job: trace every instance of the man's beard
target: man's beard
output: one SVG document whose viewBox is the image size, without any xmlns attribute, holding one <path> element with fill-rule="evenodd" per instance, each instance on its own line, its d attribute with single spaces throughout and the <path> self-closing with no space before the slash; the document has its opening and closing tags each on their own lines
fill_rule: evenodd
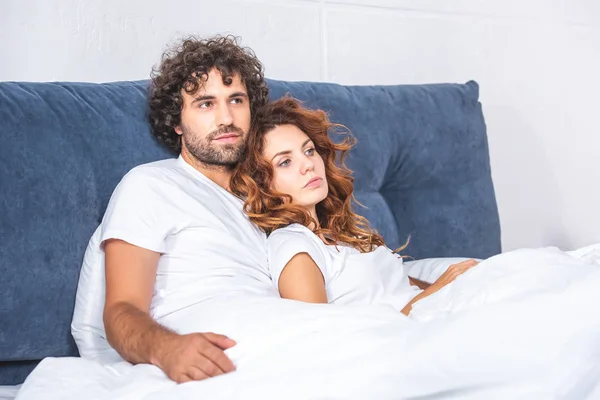
<svg viewBox="0 0 600 400">
<path fill-rule="evenodd" d="M 199 162 L 203 164 L 207 167 L 213 167 L 231 169 L 236 166 L 242 156 L 244 148 L 245 136 L 240 128 L 233 125 L 227 126 L 212 132 L 202 139 L 196 135 L 189 129 L 182 125 L 183 138 L 182 144 L 191 155 Z M 216 137 L 228 133 L 234 133 L 239 135 L 240 137 L 236 143 L 217 144 L 213 142 Z"/>
</svg>

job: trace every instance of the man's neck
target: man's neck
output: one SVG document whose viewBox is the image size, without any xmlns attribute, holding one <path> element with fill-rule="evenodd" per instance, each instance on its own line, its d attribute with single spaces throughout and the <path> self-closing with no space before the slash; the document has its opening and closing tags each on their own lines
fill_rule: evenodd
<svg viewBox="0 0 600 400">
<path fill-rule="evenodd" d="M 200 172 L 209 179 L 226 190 L 229 190 L 229 185 L 232 172 L 230 168 L 224 166 L 212 165 L 203 163 L 199 161 L 192 156 L 186 151 L 182 151 L 181 155 L 184 161 Z"/>
</svg>

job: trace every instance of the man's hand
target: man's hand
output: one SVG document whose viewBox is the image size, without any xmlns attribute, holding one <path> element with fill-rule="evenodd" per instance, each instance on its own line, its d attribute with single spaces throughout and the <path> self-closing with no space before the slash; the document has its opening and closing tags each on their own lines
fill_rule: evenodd
<svg viewBox="0 0 600 400">
<path fill-rule="evenodd" d="M 185 335 L 170 334 L 162 343 L 157 344 L 151 362 L 163 370 L 169 378 L 179 383 L 195 380 L 200 380 L 234 371 L 235 367 L 229 358 L 225 355 L 223 351 L 235 345 L 235 341 L 225 336 L 212 333 L 193 333 Z"/>
<path fill-rule="evenodd" d="M 413 298 L 401 311 L 404 314 L 408 316 L 412 309 L 412 305 L 418 301 L 438 291 L 442 288 L 455 280 L 460 275 L 464 273 L 478 264 L 477 260 L 470 259 L 457 264 L 451 265 L 437 280 L 418 295 Z"/>
</svg>

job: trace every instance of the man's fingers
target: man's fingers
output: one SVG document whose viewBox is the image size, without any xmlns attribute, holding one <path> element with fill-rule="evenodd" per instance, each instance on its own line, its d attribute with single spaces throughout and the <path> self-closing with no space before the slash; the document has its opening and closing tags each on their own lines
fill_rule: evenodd
<svg viewBox="0 0 600 400">
<path fill-rule="evenodd" d="M 190 376 L 190 380 L 199 381 L 210 377 L 215 375 L 211 375 L 207 374 L 205 370 L 201 367 L 192 365 L 192 366 L 188 367 L 186 374 L 186 376 Z"/>
<path fill-rule="evenodd" d="M 191 381 L 193 380 L 193 378 L 187 374 L 181 374 L 183 375 L 179 375 L 173 379 L 173 380 L 179 384 Z"/>
<path fill-rule="evenodd" d="M 198 368 L 202 370 L 206 375 L 210 377 L 213 377 L 227 373 L 218 366 L 209 358 L 203 355 L 203 359 L 195 366 Z"/>
<path fill-rule="evenodd" d="M 226 373 L 234 371 L 235 367 L 233 363 L 225 354 L 222 349 L 214 345 L 209 345 L 201 350 L 202 355 L 205 357 L 220 370 L 221 373 Z"/>
<path fill-rule="evenodd" d="M 203 333 L 204 337 L 212 343 L 224 350 L 229 348 L 235 346 L 236 342 L 228 337 L 227 336 L 213 333 Z"/>
<path fill-rule="evenodd" d="M 222 368 L 217 362 L 214 358 L 218 358 L 219 353 L 224 355 L 222 350 L 217 347 L 209 342 L 204 346 L 197 349 L 199 354 L 200 359 L 198 361 L 195 366 L 203 371 L 209 376 L 216 376 L 228 372 L 226 368 Z"/>
</svg>

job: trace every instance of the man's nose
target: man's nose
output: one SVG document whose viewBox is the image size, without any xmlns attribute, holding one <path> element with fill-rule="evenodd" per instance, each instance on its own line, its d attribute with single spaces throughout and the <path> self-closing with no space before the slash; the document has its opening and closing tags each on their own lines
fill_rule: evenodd
<svg viewBox="0 0 600 400">
<path fill-rule="evenodd" d="M 230 126 L 233 122 L 232 114 L 231 113 L 228 106 L 226 105 L 221 105 L 221 106 L 217 108 L 216 114 L 216 121 L 215 121 L 218 126 Z"/>
</svg>

